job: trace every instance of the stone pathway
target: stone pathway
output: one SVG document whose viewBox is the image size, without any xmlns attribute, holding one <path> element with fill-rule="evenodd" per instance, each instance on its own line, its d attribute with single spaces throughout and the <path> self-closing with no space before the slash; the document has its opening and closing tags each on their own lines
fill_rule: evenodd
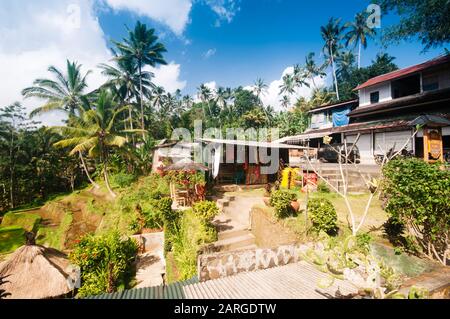
<svg viewBox="0 0 450 319">
<path fill-rule="evenodd" d="M 138 255 L 136 266 L 136 274 L 137 288 L 150 287 L 164 284 L 163 277 L 165 273 L 165 260 L 163 251 L 164 239 L 164 233 L 151 233 L 149 234 L 145 234 L 134 236 L 138 241 L 138 242 L 143 244 L 144 252 Z"/>
</svg>

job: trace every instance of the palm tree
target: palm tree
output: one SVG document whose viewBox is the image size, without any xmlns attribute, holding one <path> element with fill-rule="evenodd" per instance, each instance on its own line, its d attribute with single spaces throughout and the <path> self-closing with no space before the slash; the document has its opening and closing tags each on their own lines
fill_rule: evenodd
<svg viewBox="0 0 450 319">
<path fill-rule="evenodd" d="M 182 103 L 185 109 L 189 110 L 193 106 L 194 102 L 193 97 L 189 95 L 184 95 L 182 99 Z"/>
<path fill-rule="evenodd" d="M 199 88 L 198 89 L 198 97 L 201 101 L 202 103 L 207 105 L 208 107 L 209 112 L 209 116 L 212 116 L 211 107 L 210 108 L 210 103 L 213 97 L 213 93 L 211 89 L 204 84 L 201 84 Z"/>
<path fill-rule="evenodd" d="M 289 107 L 290 103 L 290 97 L 286 95 L 282 96 L 282 97 L 280 101 L 282 107 L 286 109 Z"/>
<path fill-rule="evenodd" d="M 294 94 L 296 85 L 295 79 L 293 74 L 288 73 L 283 76 L 283 83 L 279 86 L 280 90 L 279 96 L 280 95 L 287 94 L 287 96 L 290 96 Z"/>
<path fill-rule="evenodd" d="M 314 88 L 317 88 L 314 78 L 318 76 L 321 78 L 326 76 L 326 74 L 323 70 L 324 66 L 318 66 L 315 61 L 314 59 L 315 53 L 311 52 L 306 57 L 304 72 L 305 70 L 305 76 L 310 79 L 313 84 Z"/>
<path fill-rule="evenodd" d="M 338 66 L 337 73 L 340 79 L 345 79 L 343 80 L 349 79 L 351 71 L 354 67 L 355 63 L 355 58 L 354 54 L 350 51 L 345 51 L 347 52 L 342 52 L 338 58 L 337 62 Z"/>
<path fill-rule="evenodd" d="M 336 72 L 335 60 L 338 54 L 339 47 L 339 43 L 342 38 L 342 33 L 345 28 L 340 23 L 341 19 L 330 18 L 329 22 L 324 26 L 321 27 L 321 35 L 325 43 L 323 50 L 328 60 L 328 64 L 331 65 L 332 69 L 335 87 L 337 99 L 339 100 L 339 91 Z"/>
<path fill-rule="evenodd" d="M 142 68 L 147 65 L 155 67 L 159 64 L 163 65 L 167 64 L 163 57 L 163 53 L 167 51 L 164 45 L 158 42 L 158 36 L 155 35 L 155 29 L 147 29 L 147 26 L 138 21 L 133 31 L 128 30 L 128 38 L 123 39 L 123 43 L 114 42 L 116 46 L 122 54 L 118 59 L 125 59 L 132 58 L 137 62 L 139 78 L 140 80 L 139 99 L 141 111 L 141 125 L 143 137 L 145 141 L 145 127 L 144 112 L 143 75 Z"/>
<path fill-rule="evenodd" d="M 253 88 L 253 91 L 256 96 L 259 99 L 257 100 L 261 100 L 261 96 L 263 96 L 266 94 L 269 87 L 264 81 L 263 79 L 259 78 L 255 81 Z"/>
<path fill-rule="evenodd" d="M 350 29 L 345 36 L 346 42 L 346 46 L 349 46 L 351 44 L 358 45 L 358 70 L 361 66 L 361 52 L 362 46 L 365 50 L 368 44 L 367 40 L 374 37 L 376 33 L 375 29 L 368 27 L 367 22 L 367 18 L 366 14 L 362 13 L 358 13 L 355 17 L 355 21 L 347 23 L 345 27 Z"/>
<path fill-rule="evenodd" d="M 140 85 L 142 79 L 142 92 L 145 97 L 150 98 L 151 94 L 151 90 L 155 87 L 151 80 L 154 74 L 146 71 L 139 74 L 138 66 L 135 60 L 131 58 L 124 58 L 118 59 L 116 54 L 115 66 L 104 64 L 100 64 L 99 67 L 102 71 L 102 74 L 108 78 L 108 80 L 104 86 L 106 87 L 113 88 L 120 96 L 121 102 L 122 100 L 121 106 L 128 105 L 128 119 L 131 129 L 134 129 L 133 124 L 131 100 L 134 98 L 138 99 L 140 92 Z"/>
<path fill-rule="evenodd" d="M 163 87 L 159 86 L 158 86 L 153 90 L 152 94 L 153 108 L 156 110 L 160 110 L 162 106 L 165 96 L 165 91 Z"/>
<path fill-rule="evenodd" d="M 114 199 L 116 195 L 111 188 L 108 176 L 108 160 L 110 149 L 123 147 L 126 142 L 126 138 L 120 134 L 127 133 L 134 133 L 141 130 L 126 130 L 118 131 L 116 123 L 118 114 L 123 111 L 126 107 L 116 108 L 117 104 L 111 92 L 102 88 L 98 95 L 92 109 L 82 112 L 79 118 L 75 121 L 73 121 L 71 126 L 57 126 L 50 129 L 61 134 L 64 138 L 53 145 L 56 147 L 73 147 L 69 154 L 72 155 L 79 153 L 88 152 L 90 157 L 98 157 L 102 164 L 103 175 L 107 189 Z"/>
<path fill-rule="evenodd" d="M 303 86 L 310 87 L 309 83 L 305 80 L 307 79 L 306 72 L 304 68 L 297 64 L 294 67 L 293 75 L 294 81 L 295 86 L 300 88 L 301 87 Z"/>
<path fill-rule="evenodd" d="M 87 87 L 86 78 L 92 71 L 88 71 L 84 76 L 81 72 L 81 65 L 77 64 L 77 62 L 71 62 L 67 59 L 66 70 L 66 74 L 59 70 L 53 66 L 49 66 L 48 71 L 54 76 L 55 80 L 47 79 L 36 79 L 33 83 L 34 86 L 26 88 L 21 92 L 25 99 L 34 97 L 46 100 L 46 103 L 33 111 L 30 115 L 32 117 L 42 113 L 57 110 L 63 110 L 73 115 L 87 104 L 87 99 L 84 94 Z"/>
</svg>

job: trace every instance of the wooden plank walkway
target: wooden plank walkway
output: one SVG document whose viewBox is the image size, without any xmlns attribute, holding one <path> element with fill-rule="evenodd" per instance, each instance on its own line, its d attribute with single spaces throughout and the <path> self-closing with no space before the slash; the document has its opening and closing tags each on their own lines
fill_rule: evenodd
<svg viewBox="0 0 450 319">
<path fill-rule="evenodd" d="M 183 286 L 183 291 L 186 299 L 325 299 L 335 297 L 337 290 L 341 294 L 345 295 L 357 292 L 357 288 L 348 282 L 336 279 L 334 283 L 331 287 L 323 289 L 319 287 L 319 280 L 329 278 L 329 275 L 319 271 L 313 266 L 303 261 L 302 262 L 274 268 L 239 274 L 234 276 Z"/>
</svg>

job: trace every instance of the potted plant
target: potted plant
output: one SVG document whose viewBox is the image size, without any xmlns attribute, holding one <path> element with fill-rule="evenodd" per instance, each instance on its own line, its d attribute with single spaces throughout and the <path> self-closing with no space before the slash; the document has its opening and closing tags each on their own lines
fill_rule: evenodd
<svg viewBox="0 0 450 319">
<path fill-rule="evenodd" d="M 206 182 L 205 177 L 203 173 L 198 172 L 193 175 L 194 182 L 194 186 L 196 195 L 198 201 L 204 201 L 206 197 Z"/>
</svg>

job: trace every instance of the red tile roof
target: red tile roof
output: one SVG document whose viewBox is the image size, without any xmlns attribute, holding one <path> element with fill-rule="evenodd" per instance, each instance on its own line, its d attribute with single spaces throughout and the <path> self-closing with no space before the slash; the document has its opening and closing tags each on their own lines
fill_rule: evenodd
<svg viewBox="0 0 450 319">
<path fill-rule="evenodd" d="M 375 77 L 360 85 L 354 89 L 355 91 L 387 81 L 392 80 L 423 71 L 424 70 L 441 65 L 446 63 L 450 63 L 450 55 L 444 55 L 420 64 L 419 64 L 399 70 Z"/>
</svg>

